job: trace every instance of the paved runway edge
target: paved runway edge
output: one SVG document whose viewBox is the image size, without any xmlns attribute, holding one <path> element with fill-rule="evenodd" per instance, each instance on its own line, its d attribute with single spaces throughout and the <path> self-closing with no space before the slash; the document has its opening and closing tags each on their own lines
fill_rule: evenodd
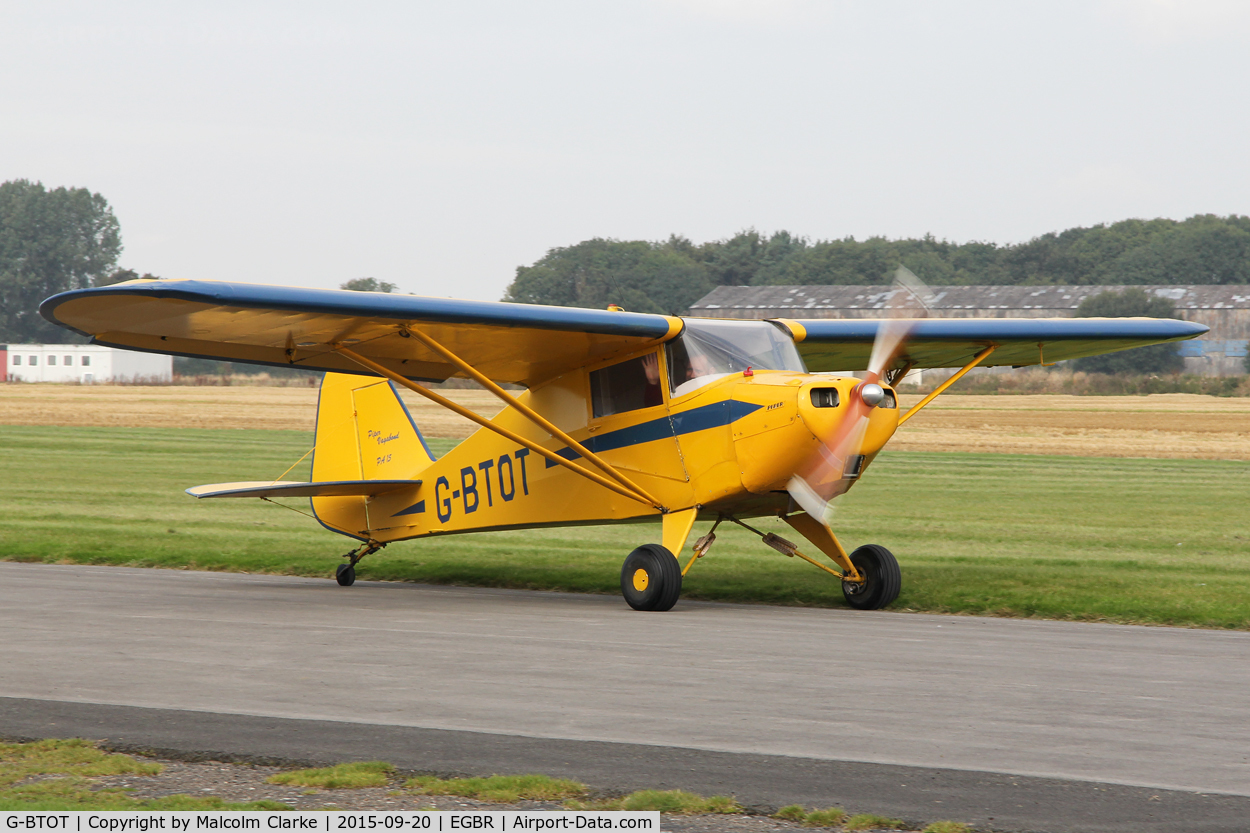
<svg viewBox="0 0 1250 833">
<path fill-rule="evenodd" d="M 546 739 L 461 731 L 0 697 L 0 735 L 10 739 L 80 737 L 104 741 L 115 750 L 156 752 L 179 759 L 303 765 L 359 760 L 387 760 L 403 770 L 451 775 L 534 772 L 577 779 L 599 789 L 616 790 L 680 788 L 704 794 L 731 794 L 753 809 L 766 810 L 794 803 L 812 807 L 843 806 L 854 812 L 874 812 L 915 822 L 954 819 L 985 829 L 1039 833 L 1095 833 L 1127 831 L 1193 831 L 1204 833 L 1243 831 L 1250 814 L 1250 797 L 1150 789 L 1130 786 L 942 769 L 832 761 L 605 742 Z"/>
</svg>

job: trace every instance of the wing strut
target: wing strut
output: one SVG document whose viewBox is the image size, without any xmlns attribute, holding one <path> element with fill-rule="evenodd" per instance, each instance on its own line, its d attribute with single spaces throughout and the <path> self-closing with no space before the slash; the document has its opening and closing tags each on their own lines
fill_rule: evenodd
<svg viewBox="0 0 1250 833">
<path fill-rule="evenodd" d="M 401 329 L 400 334 L 414 337 L 448 360 L 537 425 L 559 439 L 624 487 L 644 498 L 655 507 L 660 508 L 659 501 L 611 465 L 512 395 L 468 363 L 428 335 L 413 329 Z"/>
<path fill-rule="evenodd" d="M 975 358 L 906 412 L 899 420 L 897 425 L 900 426 L 921 409 L 927 405 L 963 376 L 987 358 L 999 345 L 993 344 L 977 354 Z"/>
<path fill-rule="evenodd" d="M 441 395 L 410 380 L 367 358 L 341 345 L 335 345 L 333 349 L 360 365 L 435 402 L 440 405 L 502 436 L 619 494 L 652 506 L 662 512 L 666 511 L 665 507 L 641 493 L 633 491 L 603 476 L 576 464 L 541 446 L 536 443 L 502 427 Z"/>
</svg>

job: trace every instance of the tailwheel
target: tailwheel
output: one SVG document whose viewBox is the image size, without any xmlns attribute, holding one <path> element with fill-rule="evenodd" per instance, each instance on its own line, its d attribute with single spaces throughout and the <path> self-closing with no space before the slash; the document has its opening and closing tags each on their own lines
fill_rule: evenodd
<svg viewBox="0 0 1250 833">
<path fill-rule="evenodd" d="M 851 607 L 863 610 L 883 609 L 896 599 L 901 589 L 901 572 L 897 561 L 889 550 L 879 545 L 866 545 L 858 548 L 850 556 L 850 560 L 865 580 L 861 582 L 842 581 L 842 587 L 845 599 Z"/>
<path fill-rule="evenodd" d="M 385 544 L 372 541 L 368 541 L 356 549 L 343 555 L 349 562 L 337 566 L 335 578 L 340 586 L 352 586 L 356 580 L 355 566 L 362 558 L 383 548 Z"/>
<path fill-rule="evenodd" d="M 351 586 L 355 580 L 355 570 L 353 565 L 345 564 L 339 564 L 336 570 L 336 577 L 337 583 L 341 586 Z"/>
<path fill-rule="evenodd" d="M 621 585 L 624 598 L 633 609 L 648 611 L 666 611 L 672 608 L 680 596 L 682 581 L 682 572 L 676 557 L 664 546 L 657 544 L 647 544 L 637 548 L 625 559 L 621 574 Z"/>
</svg>

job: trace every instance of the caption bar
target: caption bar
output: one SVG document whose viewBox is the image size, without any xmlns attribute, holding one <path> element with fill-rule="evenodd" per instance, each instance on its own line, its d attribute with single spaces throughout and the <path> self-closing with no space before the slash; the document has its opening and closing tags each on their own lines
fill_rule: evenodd
<svg viewBox="0 0 1250 833">
<path fill-rule="evenodd" d="M 11 831 L 52 831 L 59 833 L 147 833 L 151 831 L 172 831 L 176 833 L 217 830 L 280 831 L 322 831 L 328 833 L 355 831 L 475 831 L 479 833 L 502 833 L 508 831 L 628 830 L 660 831 L 660 813 L 653 811 L 406 811 L 399 812 L 287 811 L 179 811 L 157 812 L 131 811 L 17 812 L 0 812 L 0 833 Z"/>
</svg>

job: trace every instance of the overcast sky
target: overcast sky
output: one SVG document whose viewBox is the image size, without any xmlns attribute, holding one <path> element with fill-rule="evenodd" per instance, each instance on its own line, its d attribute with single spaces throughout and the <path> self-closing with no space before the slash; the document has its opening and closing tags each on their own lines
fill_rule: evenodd
<svg viewBox="0 0 1250 833">
<path fill-rule="evenodd" d="M 789 231 L 815 239 L 883 235 L 1014 242 L 1062 228 L 1141 217 L 1250 213 L 1250 0 L 1048 0 L 1044 2 L 905 0 L 691 0 L 376 2 L 0 2 L 0 181 L 21 178 L 100 191 L 113 205 L 124 235 L 122 265 L 161 276 L 331 287 L 353 277 L 374 276 L 420 294 L 497 300 L 516 272 L 551 249 L 594 237 L 659 240 L 675 232 L 702 243 L 748 228 Z"/>
</svg>

